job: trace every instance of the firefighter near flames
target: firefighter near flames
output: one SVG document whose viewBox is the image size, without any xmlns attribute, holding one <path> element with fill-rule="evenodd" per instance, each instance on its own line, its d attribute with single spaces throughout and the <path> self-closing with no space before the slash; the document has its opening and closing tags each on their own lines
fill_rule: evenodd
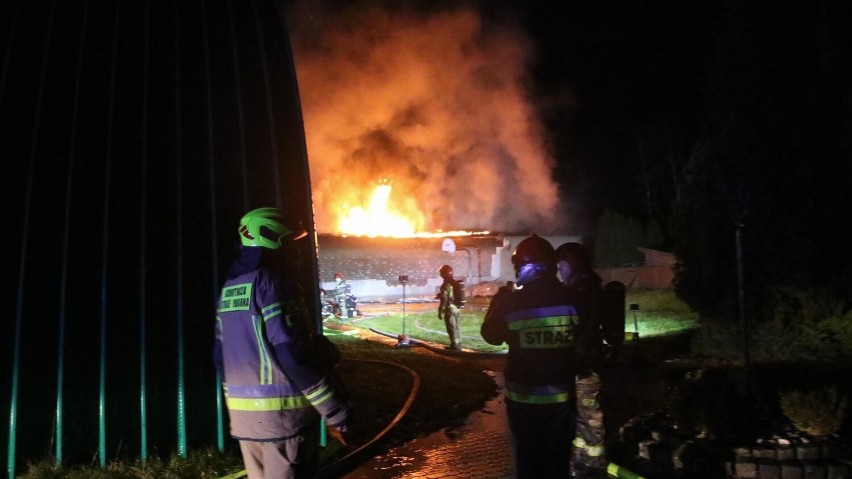
<svg viewBox="0 0 852 479">
<path fill-rule="evenodd" d="M 457 280 L 453 277 L 453 270 L 451 266 L 447 265 L 443 265 L 439 270 L 439 274 L 443 280 L 437 296 L 439 300 L 438 317 L 444 321 L 449 339 L 449 344 L 446 349 L 457 351 L 462 350 L 462 341 L 459 322 L 461 309 L 465 304 L 463 285 L 461 281 Z"/>
</svg>

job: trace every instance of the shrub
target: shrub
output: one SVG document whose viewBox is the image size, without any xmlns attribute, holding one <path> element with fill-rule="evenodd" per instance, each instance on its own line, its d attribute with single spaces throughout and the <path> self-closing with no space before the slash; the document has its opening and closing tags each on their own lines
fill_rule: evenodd
<svg viewBox="0 0 852 479">
<path fill-rule="evenodd" d="M 780 403 L 783 413 L 799 431 L 815 436 L 821 436 L 837 434 L 840 430 L 845 418 L 847 399 L 838 393 L 835 387 L 828 387 L 810 391 L 793 390 L 780 393 Z"/>
<path fill-rule="evenodd" d="M 686 435 L 697 435 L 703 437 L 709 437 L 728 442 L 753 435 L 754 431 L 761 428 L 761 414 L 756 414 L 755 404 L 745 398 L 738 385 L 743 379 L 728 369 L 699 369 L 686 374 L 685 378 L 673 389 L 669 408 L 670 414 L 680 432 Z"/>
<path fill-rule="evenodd" d="M 786 288 L 776 290 L 764 306 L 762 322 L 749 317 L 749 349 L 751 360 L 758 362 L 797 361 L 833 361 L 852 357 L 852 312 L 845 301 L 812 291 Z M 702 319 L 700 329 L 694 338 L 692 346 L 694 355 L 715 358 L 741 358 L 743 354 L 742 330 L 738 322 Z"/>
</svg>

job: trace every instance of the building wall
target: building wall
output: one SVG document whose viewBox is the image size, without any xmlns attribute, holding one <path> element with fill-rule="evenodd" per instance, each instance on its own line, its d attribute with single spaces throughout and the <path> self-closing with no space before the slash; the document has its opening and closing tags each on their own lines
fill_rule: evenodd
<svg viewBox="0 0 852 479">
<path fill-rule="evenodd" d="M 628 288 L 638 288 L 665 289 L 672 288 L 672 283 L 674 272 L 673 267 L 669 265 L 650 265 L 625 268 L 604 268 L 596 269 L 596 272 L 600 275 L 604 282 L 617 281 L 621 282 Z"/>
<path fill-rule="evenodd" d="M 455 252 L 451 254 L 442 250 L 443 238 L 371 238 L 318 235 L 320 288 L 330 290 L 334 288 L 334 273 L 341 272 L 352 287 L 353 294 L 361 300 L 397 300 L 403 296 L 403 287 L 399 281 L 400 275 L 408 275 L 408 281 L 404 286 L 406 298 L 434 298 L 442 281 L 438 274 L 439 268 L 445 264 L 452 265 L 456 279 L 464 279 L 469 296 L 479 290 L 488 291 L 486 284 L 501 283 L 515 279 L 511 259 L 511 253 L 524 236 L 489 235 L 452 238 L 456 246 Z M 555 246 L 567 241 L 579 241 L 577 236 L 545 236 Z"/>
</svg>

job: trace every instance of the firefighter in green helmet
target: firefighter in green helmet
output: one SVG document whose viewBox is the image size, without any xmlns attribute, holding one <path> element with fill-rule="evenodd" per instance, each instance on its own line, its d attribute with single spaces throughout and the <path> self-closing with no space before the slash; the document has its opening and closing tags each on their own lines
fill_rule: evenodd
<svg viewBox="0 0 852 479">
<path fill-rule="evenodd" d="M 232 436 L 238 440 L 249 479 L 298 478 L 315 478 L 319 449 L 320 418 L 324 416 L 332 434 L 341 439 L 349 421 L 349 406 L 333 366 L 320 353 L 320 344 L 311 327 L 301 288 L 290 277 L 284 266 L 284 242 L 295 235 L 285 226 L 280 212 L 274 208 L 259 208 L 246 213 L 240 221 L 239 234 L 241 245 L 238 257 L 233 261 L 222 289 L 216 317 L 214 361 L 223 380 Z"/>
</svg>

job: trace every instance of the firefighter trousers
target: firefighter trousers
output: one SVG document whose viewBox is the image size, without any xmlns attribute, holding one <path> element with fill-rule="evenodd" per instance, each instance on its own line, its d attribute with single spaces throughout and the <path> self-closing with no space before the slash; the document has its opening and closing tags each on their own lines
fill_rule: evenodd
<svg viewBox="0 0 852 479">
<path fill-rule="evenodd" d="M 575 477 L 581 478 L 588 477 L 597 477 L 601 472 L 607 470 L 606 454 L 604 445 L 605 435 L 603 413 L 600 402 L 601 382 L 599 374 L 593 373 L 587 376 L 579 377 L 576 382 L 577 406 L 576 432 L 572 457 L 572 467 Z"/>
</svg>

